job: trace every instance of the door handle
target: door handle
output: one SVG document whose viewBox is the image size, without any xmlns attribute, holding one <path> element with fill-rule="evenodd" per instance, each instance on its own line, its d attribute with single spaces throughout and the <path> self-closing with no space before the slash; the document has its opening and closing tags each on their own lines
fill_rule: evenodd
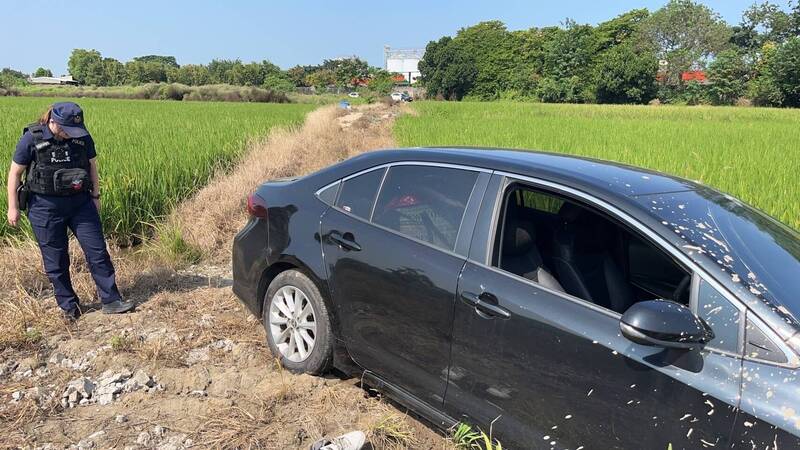
<svg viewBox="0 0 800 450">
<path fill-rule="evenodd" d="M 469 292 L 462 292 L 461 297 L 462 301 L 468 305 L 474 307 L 477 313 L 481 316 L 486 318 L 497 317 L 503 319 L 508 319 L 511 315 L 507 309 L 499 306 L 497 297 L 490 293 L 486 292 L 479 295 Z"/>
<path fill-rule="evenodd" d="M 362 246 L 355 242 L 353 234 L 349 232 L 342 234 L 337 231 L 332 231 L 329 235 L 330 239 L 338 245 L 343 249 L 354 251 L 360 251 Z"/>
</svg>

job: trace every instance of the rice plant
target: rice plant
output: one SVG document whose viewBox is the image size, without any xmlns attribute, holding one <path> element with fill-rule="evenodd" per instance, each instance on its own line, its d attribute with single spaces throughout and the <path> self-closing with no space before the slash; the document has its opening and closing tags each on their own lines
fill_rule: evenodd
<svg viewBox="0 0 800 450">
<path fill-rule="evenodd" d="M 229 168 L 243 152 L 249 139 L 265 136 L 274 126 L 292 126 L 300 123 L 314 105 L 249 103 L 175 102 L 93 99 L 80 99 L 88 127 L 96 143 L 101 180 L 102 202 L 102 216 L 105 232 L 123 241 L 142 232 L 146 223 L 155 223 L 172 209 L 176 203 L 187 197 L 205 184 L 215 172 Z M 13 150 L 24 126 L 33 121 L 57 98 L 0 98 L 0 114 L 4 119 L 0 127 L 0 143 L 7 151 L 2 168 L 4 183 Z M 0 238 L 13 232 L 4 219 L 0 225 Z M 3 188 L 0 200 L 6 206 L 6 194 Z"/>
<path fill-rule="evenodd" d="M 485 103 L 457 102 L 416 102 L 413 106 L 420 114 L 403 116 L 397 122 L 394 133 L 399 143 L 409 146 L 486 146 L 542 150 L 612 160 L 657 170 L 698 181 L 734 195 L 772 215 L 795 229 L 800 229 L 800 110 L 754 108 L 585 105 L 566 105 L 501 102 Z"/>
</svg>

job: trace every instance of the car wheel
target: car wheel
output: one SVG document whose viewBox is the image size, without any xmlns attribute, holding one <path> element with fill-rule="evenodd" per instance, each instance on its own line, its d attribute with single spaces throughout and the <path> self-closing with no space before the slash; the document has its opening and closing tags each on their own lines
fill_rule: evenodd
<svg viewBox="0 0 800 450">
<path fill-rule="evenodd" d="M 332 359 L 332 335 L 328 311 L 318 288 L 309 277 L 297 270 L 289 270 L 279 274 L 269 285 L 264 300 L 262 321 L 266 331 L 267 342 L 273 354 L 278 358 L 286 369 L 296 373 L 322 374 L 329 369 Z"/>
</svg>

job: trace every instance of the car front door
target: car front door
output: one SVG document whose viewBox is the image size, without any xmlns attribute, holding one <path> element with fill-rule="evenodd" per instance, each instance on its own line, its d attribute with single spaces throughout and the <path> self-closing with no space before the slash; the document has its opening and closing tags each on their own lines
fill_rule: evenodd
<svg viewBox="0 0 800 450">
<path fill-rule="evenodd" d="M 503 209 L 503 197 L 489 191 L 480 213 L 469 258 L 460 277 L 454 317 L 452 357 L 444 408 L 453 417 L 477 425 L 511 448 L 689 449 L 725 446 L 734 422 L 739 399 L 741 358 L 721 352 L 668 350 L 635 344 L 621 335 L 618 313 L 564 293 L 560 286 L 540 274 L 538 281 L 492 266 L 493 236 Z M 722 332 L 727 337 L 737 339 L 732 311 L 715 306 L 706 309 L 722 316 L 718 322 L 728 324 L 734 332 Z M 691 284 L 697 299 L 699 281 Z"/>
<path fill-rule="evenodd" d="M 341 325 L 342 336 L 353 359 L 361 366 L 433 407 L 441 408 L 449 359 L 453 308 L 458 275 L 464 264 L 471 232 L 469 225 L 474 219 L 483 191 L 473 194 L 473 190 L 486 185 L 489 174 L 449 167 L 400 164 L 343 180 L 335 206 L 322 217 L 321 238 L 330 287 Z"/>
</svg>

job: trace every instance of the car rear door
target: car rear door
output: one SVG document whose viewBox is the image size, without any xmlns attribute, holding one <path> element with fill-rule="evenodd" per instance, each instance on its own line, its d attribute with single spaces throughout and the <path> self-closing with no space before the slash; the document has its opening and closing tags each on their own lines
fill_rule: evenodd
<svg viewBox="0 0 800 450">
<path fill-rule="evenodd" d="M 725 448 L 735 419 L 740 389 L 741 355 L 712 351 L 672 351 L 635 344 L 620 334 L 619 314 L 493 266 L 491 256 L 503 198 L 490 188 L 479 216 L 469 257 L 460 278 L 454 317 L 452 355 L 444 410 L 452 416 L 490 431 L 505 445 L 513 448 L 666 449 Z M 724 298 L 712 296 L 699 304 L 718 317 L 704 317 L 738 349 L 738 310 L 723 305 Z M 693 284 L 695 300 L 700 292 L 699 281 Z M 489 186 L 502 186 L 495 179 Z"/>
<path fill-rule="evenodd" d="M 341 332 L 351 357 L 361 366 L 433 407 L 441 409 L 450 351 L 452 317 L 458 276 L 464 264 L 476 212 L 489 177 L 487 173 L 461 168 L 426 165 L 399 164 L 374 170 L 343 180 L 336 202 L 323 217 L 321 225 L 321 242 L 331 291 L 341 325 Z"/>
</svg>

